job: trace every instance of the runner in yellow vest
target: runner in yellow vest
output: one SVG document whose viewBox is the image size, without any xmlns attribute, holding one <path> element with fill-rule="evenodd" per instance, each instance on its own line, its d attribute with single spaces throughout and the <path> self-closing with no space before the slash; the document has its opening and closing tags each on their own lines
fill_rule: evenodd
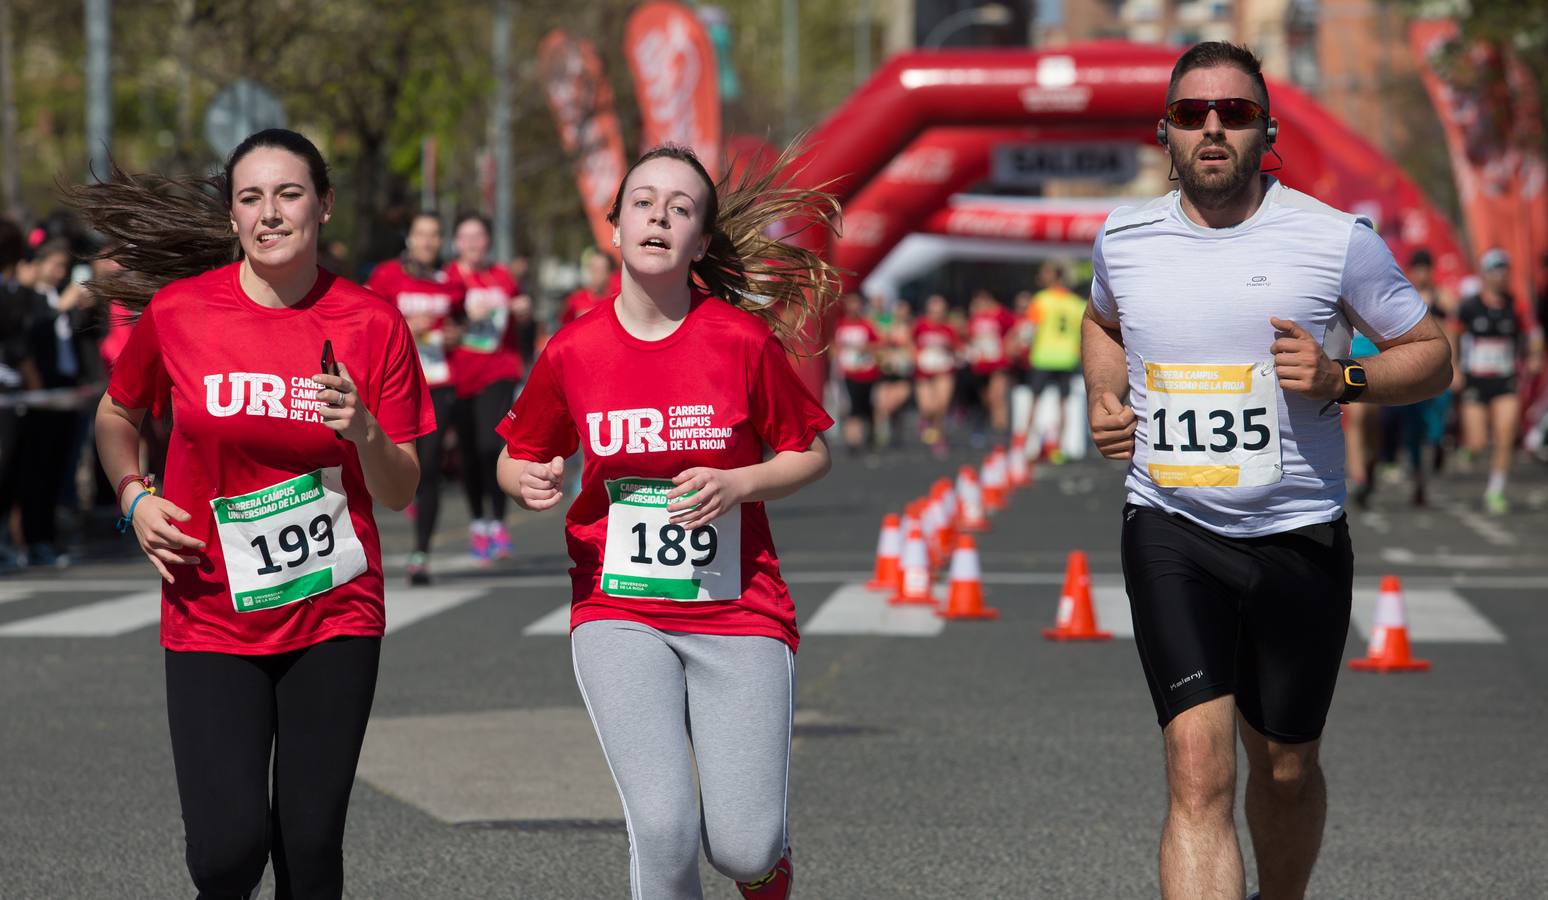
<svg viewBox="0 0 1548 900">
<path fill-rule="evenodd" d="M 1058 448 L 1064 419 L 1063 410 L 1080 370 L 1080 330 L 1086 304 L 1085 300 L 1064 286 L 1062 269 L 1056 267 L 1045 275 L 1048 285 L 1034 296 L 1028 315 L 1035 329 L 1030 352 L 1031 373 L 1030 384 L 1034 399 L 1029 418 L 1028 452 L 1034 459 L 1041 455 L 1044 447 L 1051 447 L 1049 455 L 1055 463 L 1063 461 L 1063 453 Z"/>
</svg>

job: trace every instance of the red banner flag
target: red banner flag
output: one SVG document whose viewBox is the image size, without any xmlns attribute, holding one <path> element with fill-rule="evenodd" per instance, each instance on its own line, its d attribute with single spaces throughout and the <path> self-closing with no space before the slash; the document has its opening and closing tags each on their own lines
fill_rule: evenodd
<svg viewBox="0 0 1548 900">
<path fill-rule="evenodd" d="M 647 149 L 668 142 L 691 147 L 712 177 L 719 178 L 721 162 L 721 115 L 716 56 L 705 26 L 692 11 L 676 2 L 658 0 L 644 4 L 631 15 L 626 27 L 625 48 L 633 76 L 642 122 L 642 142 Z"/>
<path fill-rule="evenodd" d="M 565 150 L 574 160 L 579 191 L 598 246 L 617 256 L 619 252 L 612 245 L 612 227 L 607 221 L 607 215 L 626 168 L 623 144 L 610 86 L 603 75 L 601 63 L 591 42 L 574 38 L 556 29 L 546 36 L 539 49 L 539 65 L 548 100 Z"/>
<path fill-rule="evenodd" d="M 1443 127 L 1467 228 L 1476 254 L 1497 246 L 1506 250 L 1511 257 L 1513 286 L 1520 314 L 1531 318 L 1540 260 L 1548 247 L 1548 198 L 1545 193 L 1545 163 L 1537 94 L 1528 72 L 1511 53 L 1487 42 L 1466 41 L 1453 20 L 1417 20 L 1410 27 L 1410 46 Z"/>
</svg>

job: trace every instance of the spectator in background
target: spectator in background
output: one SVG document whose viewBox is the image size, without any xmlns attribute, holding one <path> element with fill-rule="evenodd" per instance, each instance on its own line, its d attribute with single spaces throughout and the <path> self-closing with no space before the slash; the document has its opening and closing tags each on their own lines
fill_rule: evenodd
<svg viewBox="0 0 1548 900">
<path fill-rule="evenodd" d="M 34 407 L 27 412 L 24 425 L 26 437 L 18 449 L 18 463 L 27 476 L 20 482 L 19 497 L 22 513 L 22 528 L 29 566 L 67 566 L 68 559 L 59 548 L 58 509 L 62 492 L 74 499 L 72 459 L 79 459 L 75 448 L 80 437 L 79 409 Z M 31 279 L 34 312 L 27 326 L 28 351 L 36 365 L 43 389 L 69 389 L 81 386 L 84 348 L 77 334 L 72 313 L 88 302 L 80 284 L 65 284 L 72 258 L 69 242 L 55 238 L 40 244 L 26 273 Z"/>
<path fill-rule="evenodd" d="M 18 457 L 21 426 L 14 395 L 22 391 L 41 388 L 41 378 L 31 357 L 28 335 L 30 322 L 41 300 L 17 280 L 16 275 L 28 250 L 26 239 L 18 225 L 10 219 L 0 218 L 0 574 L 18 569 L 17 555 L 10 542 L 9 522 L 18 497 L 20 467 Z"/>
<path fill-rule="evenodd" d="M 612 256 L 590 247 L 582 256 L 581 264 L 583 280 L 582 285 L 570 294 L 566 299 L 559 323 L 560 327 L 569 324 L 610 298 L 616 291 L 612 288 L 614 266 Z"/>
</svg>

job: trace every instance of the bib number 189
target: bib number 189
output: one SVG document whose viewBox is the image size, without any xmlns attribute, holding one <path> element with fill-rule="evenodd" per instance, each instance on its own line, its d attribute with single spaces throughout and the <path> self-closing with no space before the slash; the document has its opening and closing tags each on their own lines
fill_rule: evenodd
<svg viewBox="0 0 1548 900">
<path fill-rule="evenodd" d="M 653 556 L 651 551 L 650 526 L 645 521 L 634 524 L 631 530 L 637 540 L 637 549 L 629 561 L 645 565 L 655 563 L 667 566 L 678 566 L 688 559 L 688 551 L 684 546 L 685 540 L 691 549 L 704 555 L 692 559 L 691 564 L 696 567 L 708 566 L 716 557 L 719 543 L 716 529 L 712 526 L 702 526 L 689 531 L 674 523 L 662 524 L 657 531 Z"/>
</svg>

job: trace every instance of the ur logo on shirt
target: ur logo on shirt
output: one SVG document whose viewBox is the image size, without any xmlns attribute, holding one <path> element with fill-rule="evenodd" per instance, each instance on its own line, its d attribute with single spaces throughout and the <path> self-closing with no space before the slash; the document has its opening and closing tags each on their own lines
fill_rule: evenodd
<svg viewBox="0 0 1548 900">
<path fill-rule="evenodd" d="M 705 450 L 725 450 L 734 429 L 715 425 L 715 406 L 706 404 L 698 405 L 675 405 L 668 407 L 665 415 L 655 407 L 587 413 L 586 419 L 592 453 L 598 457 L 612 456 L 622 450 L 628 454 Z M 604 442 L 601 428 L 604 418 L 607 423 L 607 436 Z M 664 428 L 668 430 L 666 436 L 661 435 Z"/>
<path fill-rule="evenodd" d="M 207 410 L 213 417 L 222 418 L 244 413 L 248 415 L 308 422 L 322 422 L 317 410 L 323 405 L 315 396 L 323 387 L 309 378 L 297 377 L 290 379 L 288 398 L 285 379 L 269 373 L 232 372 L 227 375 L 213 374 L 204 377 Z"/>
<path fill-rule="evenodd" d="M 592 452 L 599 457 L 613 456 L 625 447 L 625 438 L 627 433 L 626 453 L 667 452 L 668 446 L 660 435 L 665 423 L 664 417 L 659 410 L 651 408 L 634 409 L 587 413 L 586 419 Z M 608 440 L 604 444 L 600 427 L 605 416 L 608 426 Z"/>
</svg>

